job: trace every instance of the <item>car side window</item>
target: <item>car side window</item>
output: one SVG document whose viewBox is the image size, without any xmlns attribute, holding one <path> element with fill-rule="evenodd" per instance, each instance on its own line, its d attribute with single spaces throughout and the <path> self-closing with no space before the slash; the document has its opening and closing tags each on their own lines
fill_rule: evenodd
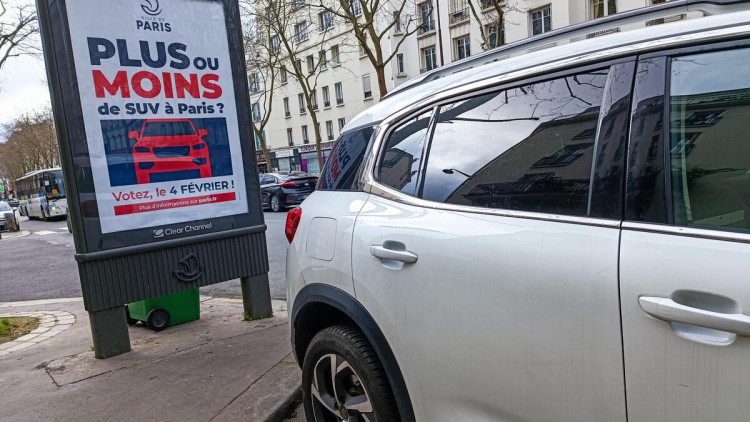
<svg viewBox="0 0 750 422">
<path fill-rule="evenodd" d="M 339 139 L 333 149 L 322 173 L 320 179 L 317 190 L 338 190 L 351 191 L 359 189 L 359 178 L 366 151 L 371 141 L 374 130 L 374 126 L 369 126 L 346 132 Z"/>
<path fill-rule="evenodd" d="M 432 111 L 423 113 L 404 122 L 392 131 L 386 143 L 384 152 L 379 167 L 378 178 L 380 182 L 404 193 L 412 196 L 416 195 L 416 191 L 422 159 L 422 155 L 428 132 Z"/>
<path fill-rule="evenodd" d="M 262 185 L 271 183 L 271 176 L 266 175 L 262 175 L 264 176 L 261 176 L 260 183 Z"/>
<path fill-rule="evenodd" d="M 598 129 L 599 113 L 608 70 L 604 69 L 537 83 L 533 83 L 448 104 L 440 107 L 435 129 L 429 148 L 422 197 L 427 200 L 459 205 L 573 215 L 586 215 L 587 211 L 594 145 Z"/>
<path fill-rule="evenodd" d="M 750 125 L 747 120 L 750 115 L 750 78 L 747 71 L 750 60 L 750 49 L 746 49 L 712 52 L 672 58 L 669 91 L 670 117 L 670 147 L 672 204 L 674 224 L 729 230 L 750 231 Z"/>
</svg>

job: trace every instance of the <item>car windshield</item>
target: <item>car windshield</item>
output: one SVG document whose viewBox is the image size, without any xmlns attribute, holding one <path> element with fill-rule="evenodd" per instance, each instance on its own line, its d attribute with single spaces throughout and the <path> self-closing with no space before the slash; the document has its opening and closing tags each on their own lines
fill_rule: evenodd
<svg viewBox="0 0 750 422">
<path fill-rule="evenodd" d="M 145 125 L 142 136 L 145 137 L 168 136 L 193 135 L 196 133 L 189 121 L 168 121 L 166 122 L 149 122 Z"/>
<path fill-rule="evenodd" d="M 0 202 L 0 211 L 11 211 L 12 209 L 8 203 L 4 202 Z"/>
</svg>

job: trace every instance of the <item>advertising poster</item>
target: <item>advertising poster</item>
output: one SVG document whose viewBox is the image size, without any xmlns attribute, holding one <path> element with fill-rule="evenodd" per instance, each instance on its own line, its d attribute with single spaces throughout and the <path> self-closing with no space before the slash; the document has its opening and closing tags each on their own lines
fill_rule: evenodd
<svg viewBox="0 0 750 422">
<path fill-rule="evenodd" d="M 164 0 L 126 0 L 118 2 L 102 2 L 95 0 L 78 0 L 66 2 L 80 97 L 102 234 L 247 213 L 248 209 L 235 98 L 223 6 L 220 2 L 199 0 L 168 1 Z"/>
</svg>

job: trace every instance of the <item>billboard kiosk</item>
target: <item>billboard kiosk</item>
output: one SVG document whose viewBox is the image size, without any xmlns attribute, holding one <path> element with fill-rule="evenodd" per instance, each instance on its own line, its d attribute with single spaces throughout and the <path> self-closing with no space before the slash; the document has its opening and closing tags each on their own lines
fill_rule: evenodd
<svg viewBox="0 0 750 422">
<path fill-rule="evenodd" d="M 48 78 L 60 148 L 85 307 L 90 316 L 96 356 L 102 358 L 130 351 L 124 304 L 240 277 L 246 312 L 257 318 L 271 313 L 264 225 L 251 125 L 238 0 L 37 0 Z"/>
</svg>

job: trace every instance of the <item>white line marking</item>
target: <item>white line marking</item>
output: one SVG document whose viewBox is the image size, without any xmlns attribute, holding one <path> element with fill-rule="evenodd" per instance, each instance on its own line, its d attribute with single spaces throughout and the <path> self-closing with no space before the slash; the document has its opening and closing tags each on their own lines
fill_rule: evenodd
<svg viewBox="0 0 750 422">
<path fill-rule="evenodd" d="M 43 230 L 44 231 L 33 232 L 33 234 L 40 235 L 48 235 L 57 233 L 53 231 Z"/>
<path fill-rule="evenodd" d="M 66 227 L 62 227 L 56 229 L 58 230 L 65 231 L 68 231 L 67 225 Z"/>
</svg>

